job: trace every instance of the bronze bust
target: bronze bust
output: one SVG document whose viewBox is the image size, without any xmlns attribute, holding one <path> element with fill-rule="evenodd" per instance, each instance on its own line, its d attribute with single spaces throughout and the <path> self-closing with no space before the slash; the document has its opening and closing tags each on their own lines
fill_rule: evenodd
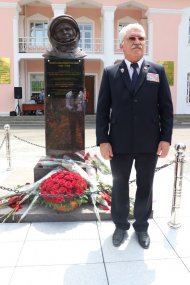
<svg viewBox="0 0 190 285">
<path fill-rule="evenodd" d="M 86 54 L 82 49 L 78 47 L 78 43 L 80 39 L 80 31 L 77 23 L 73 17 L 69 15 L 63 14 L 65 15 L 62 15 L 52 19 L 49 25 L 48 30 L 48 37 L 50 42 L 52 46 L 52 49 L 47 51 L 43 56 L 47 58 L 82 58 L 86 56 Z"/>
</svg>

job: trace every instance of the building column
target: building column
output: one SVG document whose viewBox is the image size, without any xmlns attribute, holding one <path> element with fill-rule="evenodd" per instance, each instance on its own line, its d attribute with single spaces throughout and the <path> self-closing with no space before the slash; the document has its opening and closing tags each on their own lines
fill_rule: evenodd
<svg viewBox="0 0 190 285">
<path fill-rule="evenodd" d="M 104 6 L 102 7 L 103 23 L 103 29 L 104 47 L 104 66 L 112 65 L 114 60 L 114 15 L 116 8 L 115 6 Z"/>
<path fill-rule="evenodd" d="M 13 18 L 13 41 L 14 59 L 14 85 L 15 87 L 19 87 L 19 56 L 18 58 L 19 52 L 19 47 L 18 43 L 19 35 L 19 26 L 18 28 L 19 20 L 19 12 L 20 8 L 18 5 L 16 8 L 16 14 Z"/>
<path fill-rule="evenodd" d="M 181 17 L 181 21 L 179 26 L 178 35 L 179 33 L 178 44 L 178 60 L 177 65 L 178 63 L 177 74 L 177 85 L 176 110 L 176 114 L 190 114 L 190 106 L 188 102 L 186 97 L 187 95 L 187 75 L 190 71 L 190 58 L 189 60 L 190 45 L 188 42 L 188 31 L 189 25 L 188 27 L 190 16 L 190 8 L 187 8 L 182 10 Z"/>
<path fill-rule="evenodd" d="M 65 14 L 66 6 L 66 4 L 52 4 L 51 7 L 52 5 L 53 14 L 54 12 L 54 17 L 57 17 L 62 15 Z"/>
<path fill-rule="evenodd" d="M 146 14 L 146 15 L 148 19 L 148 35 L 147 33 L 148 44 L 146 48 L 148 56 L 148 59 L 152 61 L 153 59 L 153 23 L 151 14 L 150 9 L 149 9 Z"/>
</svg>

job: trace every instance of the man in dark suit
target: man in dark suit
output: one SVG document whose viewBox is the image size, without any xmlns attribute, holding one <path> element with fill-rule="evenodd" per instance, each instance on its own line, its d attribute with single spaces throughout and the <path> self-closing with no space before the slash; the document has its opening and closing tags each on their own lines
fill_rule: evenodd
<svg viewBox="0 0 190 285">
<path fill-rule="evenodd" d="M 142 26 L 137 24 L 131 24 L 123 28 L 120 33 L 120 45 L 126 58 L 120 63 L 104 69 L 98 100 L 96 119 L 96 127 L 97 145 L 99 145 L 101 154 L 104 159 L 110 160 L 113 179 L 112 200 L 112 205 L 111 209 L 112 219 L 116 227 L 112 239 L 114 246 L 120 246 L 127 234 L 130 224 L 128 220 L 129 210 L 129 186 L 128 184 L 133 163 L 136 171 L 136 180 L 137 188 L 134 209 L 134 221 L 133 225 L 139 244 L 144 248 L 148 248 L 150 243 L 150 238 L 148 232 L 148 219 L 152 211 L 152 189 L 154 174 L 158 157 L 164 158 L 168 154 L 171 142 L 173 123 L 173 108 L 170 90 L 163 66 L 146 61 L 143 57 L 145 45 L 145 32 Z"/>
</svg>

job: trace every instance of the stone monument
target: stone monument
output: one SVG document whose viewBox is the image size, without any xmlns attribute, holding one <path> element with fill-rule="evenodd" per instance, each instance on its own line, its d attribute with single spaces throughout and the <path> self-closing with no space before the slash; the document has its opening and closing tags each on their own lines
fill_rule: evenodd
<svg viewBox="0 0 190 285">
<path fill-rule="evenodd" d="M 46 149 L 46 156 L 52 156 L 56 158 L 61 158 L 65 154 L 70 155 L 85 148 L 85 130 L 84 95 L 84 58 L 86 54 L 83 50 L 79 48 L 80 32 L 77 22 L 69 15 L 65 14 L 52 19 L 48 28 L 48 37 L 52 47 L 43 55 L 44 59 L 45 95 L 45 127 Z M 34 181 L 38 180 L 51 170 L 46 167 L 46 169 L 40 167 L 40 160 L 34 171 Z"/>
</svg>

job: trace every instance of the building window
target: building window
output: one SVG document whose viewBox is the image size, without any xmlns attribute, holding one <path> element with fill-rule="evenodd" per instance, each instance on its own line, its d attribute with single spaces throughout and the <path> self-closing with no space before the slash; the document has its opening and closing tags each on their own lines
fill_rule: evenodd
<svg viewBox="0 0 190 285">
<path fill-rule="evenodd" d="M 119 46 L 120 45 L 119 38 L 119 34 L 122 28 L 128 25 L 129 23 L 130 25 L 130 22 L 123 19 L 123 21 L 119 21 L 118 23 L 117 32 L 117 45 Z"/>
<path fill-rule="evenodd" d="M 79 47 L 85 50 L 86 51 L 91 51 L 92 47 L 93 30 L 93 26 L 90 24 L 79 24 L 80 34 L 80 36 Z"/>
<path fill-rule="evenodd" d="M 186 98 L 187 103 L 190 103 L 190 73 L 188 73 L 187 76 L 187 98 L 186 96 L 187 100 Z"/>
<path fill-rule="evenodd" d="M 125 22 L 126 23 L 122 22 L 123 23 L 119 23 L 118 26 L 118 35 L 119 33 L 123 27 L 127 26 L 129 23 Z"/>
<path fill-rule="evenodd" d="M 31 22 L 30 25 L 30 44 L 33 46 L 38 46 L 43 47 L 47 46 L 48 43 L 47 32 L 48 23 L 46 22 Z"/>
<path fill-rule="evenodd" d="M 44 89 L 44 75 L 42 74 L 31 74 L 30 78 L 31 94 L 31 99 L 37 100 L 38 98 L 38 96 L 41 90 Z"/>
<path fill-rule="evenodd" d="M 116 53 L 118 49 L 120 52 L 120 45 L 119 34 L 122 28 L 128 25 L 130 23 L 126 22 L 121 21 L 123 22 L 118 22 L 117 31 L 117 38 L 115 40 L 115 49 Z"/>
</svg>

